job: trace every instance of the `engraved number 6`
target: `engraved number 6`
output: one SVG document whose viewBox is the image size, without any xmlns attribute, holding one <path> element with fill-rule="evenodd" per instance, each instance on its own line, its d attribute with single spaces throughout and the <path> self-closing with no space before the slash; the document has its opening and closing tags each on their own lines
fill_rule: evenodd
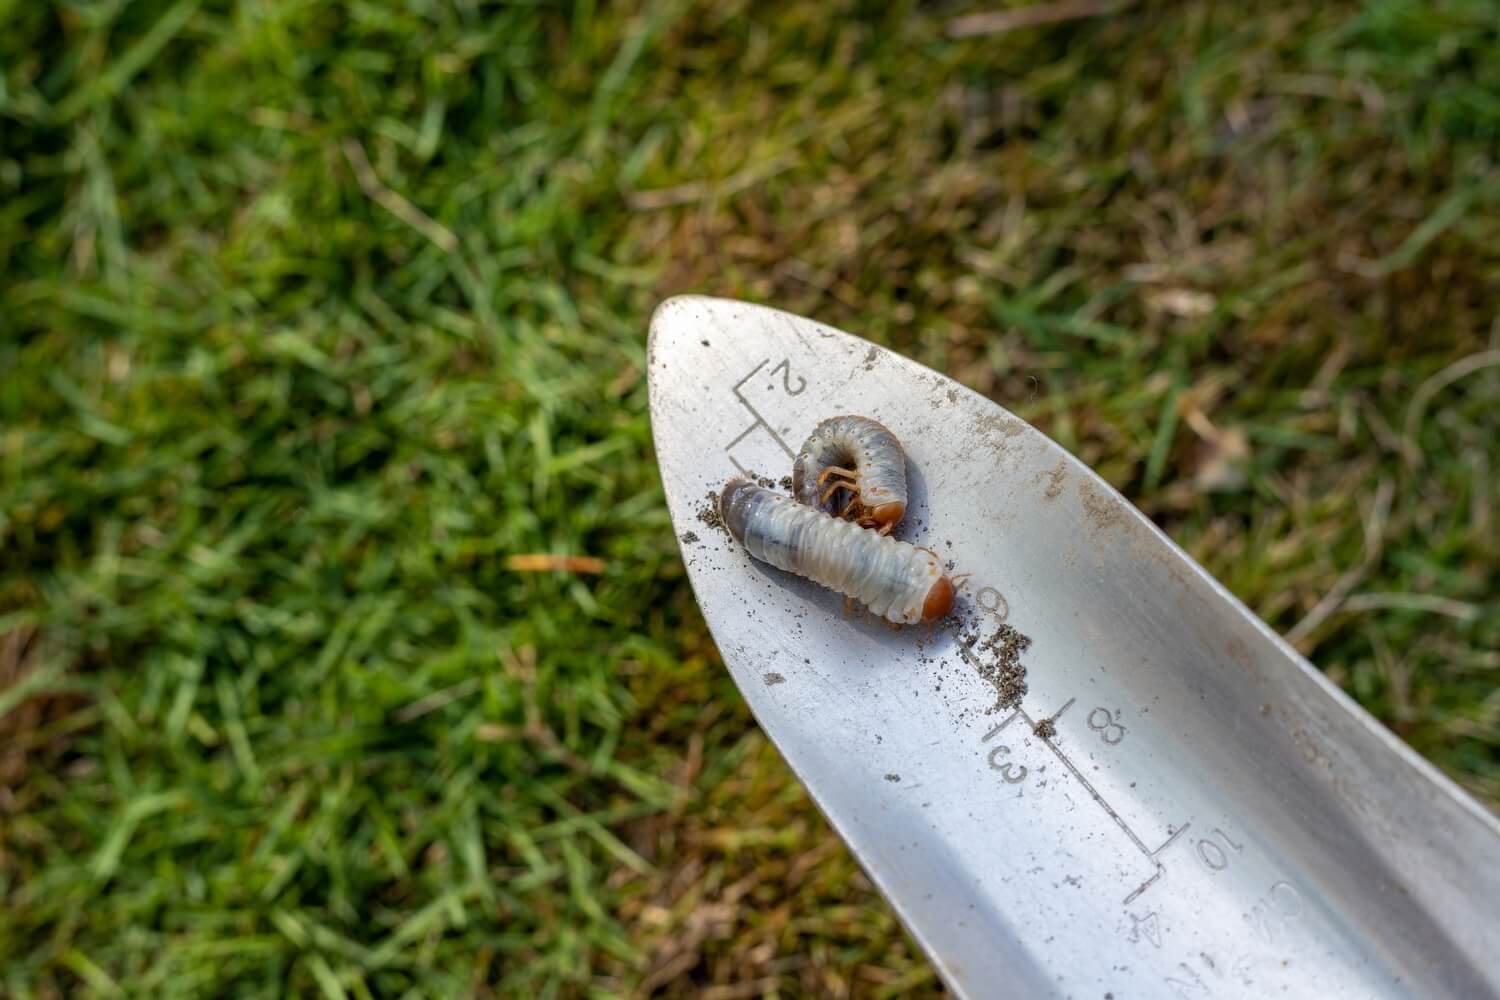
<svg viewBox="0 0 1500 1000">
<path fill-rule="evenodd" d="M 1011 784 L 1017 784 L 1022 782 L 1027 778 L 1028 770 L 1024 765 L 1019 765 L 1009 762 L 1002 762 L 998 758 L 1011 754 L 1011 749 L 1004 745 L 998 745 L 992 749 L 988 755 L 989 766 L 1000 773 L 1004 781 Z"/>
<path fill-rule="evenodd" d="M 976 602 L 981 610 L 995 617 L 999 622 L 1003 623 L 1007 620 L 1009 611 L 1008 603 L 1001 593 L 993 587 L 987 586 L 977 591 Z"/>
</svg>

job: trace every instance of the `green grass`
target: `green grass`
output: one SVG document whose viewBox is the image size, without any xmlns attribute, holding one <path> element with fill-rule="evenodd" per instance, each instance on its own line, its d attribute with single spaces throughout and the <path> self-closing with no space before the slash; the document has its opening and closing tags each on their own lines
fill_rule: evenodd
<svg viewBox="0 0 1500 1000">
<path fill-rule="evenodd" d="M 765 301 L 857 331 L 945 371 L 1016 410 L 1100 470 L 1360 701 L 1486 802 L 1500 802 L 1500 406 L 1500 128 L 1500 35 L 1489 0 L 1307 4 L 1146 3 L 1108 17 L 955 43 L 942 30 L 961 4 L 500 5 L 479 0 L 0 2 L 0 790 L 0 995 L 597 996 L 660 988 L 674 996 L 889 995 L 938 990 L 930 972 L 751 720 L 720 664 L 687 588 L 652 463 L 643 369 L 646 316 L 663 295 L 690 289 Z M 512 573 L 505 557 L 542 551 L 602 557 L 601 576 Z M 1347 602 L 1298 627 L 1343 577 Z M 1466 357 L 1474 369 L 1448 383 L 1433 376 Z"/>
</svg>

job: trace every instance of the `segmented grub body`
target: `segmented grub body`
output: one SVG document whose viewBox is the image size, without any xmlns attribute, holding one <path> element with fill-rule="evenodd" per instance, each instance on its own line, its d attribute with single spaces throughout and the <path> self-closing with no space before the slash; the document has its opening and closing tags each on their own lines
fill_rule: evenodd
<svg viewBox="0 0 1500 1000">
<path fill-rule="evenodd" d="M 826 419 L 813 430 L 793 463 L 793 493 L 801 503 L 858 521 L 862 525 L 888 531 L 903 519 L 908 501 L 905 454 L 896 436 L 879 422 L 863 416 L 847 415 Z M 838 495 L 842 490 L 851 495 L 847 500 Z"/>
<path fill-rule="evenodd" d="M 863 603 L 874 613 L 900 625 L 934 621 L 946 615 L 953 605 L 954 590 L 935 556 L 910 544 L 863 528 L 744 480 L 734 478 L 724 488 L 720 497 L 720 515 L 731 534 L 756 558 L 784 570 L 812 580 Z"/>
</svg>

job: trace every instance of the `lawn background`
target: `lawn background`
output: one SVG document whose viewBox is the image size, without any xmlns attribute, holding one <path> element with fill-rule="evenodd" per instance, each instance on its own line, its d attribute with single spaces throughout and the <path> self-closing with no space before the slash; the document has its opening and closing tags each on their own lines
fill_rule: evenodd
<svg viewBox="0 0 1500 1000">
<path fill-rule="evenodd" d="M 480 1 L 0 0 L 0 995 L 264 996 L 891 995 L 939 991 L 930 971 L 759 732 L 724 672 L 687 588 L 653 464 L 642 362 L 649 310 L 679 290 L 737 296 L 804 313 L 898 349 L 1010 407 L 1090 463 L 1364 705 L 1491 807 L 1500 801 L 1500 534 L 1495 507 L 1500 434 L 1500 23 L 1489 0 L 1138 4 L 1101 17 L 962 40 L 944 32 L 970 5 L 943 3 L 500 4 Z M 535 552 L 600 557 L 600 576 L 514 572 L 505 559 Z"/>
</svg>

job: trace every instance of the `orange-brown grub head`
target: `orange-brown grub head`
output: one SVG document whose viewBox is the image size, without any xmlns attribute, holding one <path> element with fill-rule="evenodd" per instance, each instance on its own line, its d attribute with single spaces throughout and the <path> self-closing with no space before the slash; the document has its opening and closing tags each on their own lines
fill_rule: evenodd
<svg viewBox="0 0 1500 1000">
<path fill-rule="evenodd" d="M 867 508 L 867 516 L 874 524 L 882 527 L 893 526 L 901 521 L 905 512 L 905 504 L 898 501 L 890 501 Z"/>
<path fill-rule="evenodd" d="M 951 610 L 954 604 L 955 590 L 950 580 L 946 577 L 940 577 L 931 587 L 923 605 L 922 620 L 926 622 L 933 622 L 946 616 Z"/>
</svg>

